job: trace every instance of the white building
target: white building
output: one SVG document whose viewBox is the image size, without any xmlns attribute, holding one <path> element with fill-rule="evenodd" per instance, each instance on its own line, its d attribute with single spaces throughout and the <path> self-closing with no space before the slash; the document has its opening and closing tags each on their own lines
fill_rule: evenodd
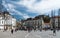
<svg viewBox="0 0 60 38">
<path fill-rule="evenodd" d="M 54 18 L 54 25 L 57 27 L 55 28 L 60 27 L 59 25 L 58 27 L 58 23 L 60 25 L 58 22 L 60 20 L 60 17 L 58 16 L 53 16 L 55 17 L 51 17 L 51 27 L 53 28 L 52 23 L 53 23 L 53 19 L 52 18 Z M 59 20 L 58 19 L 59 17 Z"/>
<path fill-rule="evenodd" d="M 4 29 L 4 21 L 5 21 L 3 16 L 0 12 L 0 29 Z"/>
<path fill-rule="evenodd" d="M 48 27 L 46 28 L 50 27 L 50 23 L 45 23 L 43 19 L 43 18 L 47 16 L 41 15 L 39 16 L 34 17 L 36 18 L 30 18 L 29 20 L 29 17 L 27 21 L 26 19 L 23 24 L 28 25 L 35 26 L 33 27 L 43 28 L 41 29 Z"/>
<path fill-rule="evenodd" d="M 4 19 L 0 19 L 0 29 L 4 29 Z"/>
<path fill-rule="evenodd" d="M 35 27 L 36 28 L 41 27 L 39 28 L 44 28 L 44 22 L 42 18 L 34 18 L 26 20 L 25 20 L 23 24 L 26 25 L 27 25 L 30 26 L 28 25 Z"/>
<path fill-rule="evenodd" d="M 4 13 L 0 13 L 0 29 L 7 29 L 5 30 L 14 28 L 15 25 L 16 27 L 16 19 L 14 18 L 8 13 L 2 14 Z"/>
<path fill-rule="evenodd" d="M 12 28 L 15 29 L 16 25 L 16 19 L 14 18 L 12 18 Z"/>
</svg>

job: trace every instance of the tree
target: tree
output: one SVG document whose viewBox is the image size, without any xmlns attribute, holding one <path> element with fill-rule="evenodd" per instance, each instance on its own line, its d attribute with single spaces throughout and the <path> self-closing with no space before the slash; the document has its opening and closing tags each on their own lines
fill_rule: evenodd
<svg viewBox="0 0 60 38">
<path fill-rule="evenodd" d="M 50 17 L 49 16 L 45 16 L 43 19 L 45 23 L 49 23 L 50 21 Z"/>
</svg>

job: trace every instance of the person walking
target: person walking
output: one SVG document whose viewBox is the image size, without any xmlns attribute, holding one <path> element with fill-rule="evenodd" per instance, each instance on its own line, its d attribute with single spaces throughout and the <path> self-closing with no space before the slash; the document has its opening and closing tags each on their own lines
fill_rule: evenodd
<svg viewBox="0 0 60 38">
<path fill-rule="evenodd" d="M 12 35 L 13 33 L 13 28 L 11 31 Z"/>
<path fill-rule="evenodd" d="M 56 29 L 54 29 L 53 32 L 53 36 L 56 36 Z"/>
</svg>

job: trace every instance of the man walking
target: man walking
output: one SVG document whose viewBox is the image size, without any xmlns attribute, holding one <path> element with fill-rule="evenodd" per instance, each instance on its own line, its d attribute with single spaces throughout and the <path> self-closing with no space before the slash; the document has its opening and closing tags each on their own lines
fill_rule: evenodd
<svg viewBox="0 0 60 38">
<path fill-rule="evenodd" d="M 11 31 L 12 35 L 13 33 L 13 28 Z"/>
</svg>

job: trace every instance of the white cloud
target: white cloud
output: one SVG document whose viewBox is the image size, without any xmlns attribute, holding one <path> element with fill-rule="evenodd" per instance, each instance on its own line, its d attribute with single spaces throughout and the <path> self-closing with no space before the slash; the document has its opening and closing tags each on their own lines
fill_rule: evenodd
<svg viewBox="0 0 60 38">
<path fill-rule="evenodd" d="M 43 14 L 50 11 L 51 10 L 60 8 L 60 0 L 41 0 L 40 2 L 34 3 L 37 1 L 35 0 L 23 0 L 19 2 L 17 2 L 17 4 L 23 5 L 29 9 L 31 11 L 35 11 L 40 14 Z"/>
<path fill-rule="evenodd" d="M 26 19 L 30 17 L 26 14 L 24 14 L 17 10 L 15 10 L 15 5 L 9 3 L 5 4 L 7 3 L 4 1 L 3 2 L 3 6 L 5 6 L 5 8 L 9 11 L 11 15 L 19 15 Z"/>
<path fill-rule="evenodd" d="M 13 9 L 9 10 L 11 9 L 7 10 L 10 11 L 11 16 L 12 15 L 19 15 L 26 19 L 30 17 L 26 14 L 24 14 L 17 10 Z"/>
<path fill-rule="evenodd" d="M 8 11 L 9 11 L 11 15 L 15 14 L 10 12 L 12 12 L 12 9 L 14 9 L 14 5 L 10 4 L 11 3 L 6 3 L 4 0 L 2 4 L 3 4 L 3 5 L 7 10 Z"/>
<path fill-rule="evenodd" d="M 14 9 L 15 6 L 12 4 L 8 3 L 7 4 L 4 0 L 3 3 L 2 3 L 4 7 L 8 10 Z"/>
<path fill-rule="evenodd" d="M 26 19 L 29 18 L 29 15 L 21 13 L 20 11 L 13 9 L 7 11 L 10 11 L 11 16 L 12 15 L 19 15 Z M 13 14 L 13 12 L 14 12 L 14 13 Z"/>
<path fill-rule="evenodd" d="M 14 9 L 15 6 L 11 4 L 7 4 L 9 8 L 10 9 Z"/>
<path fill-rule="evenodd" d="M 41 14 L 46 14 L 48 11 L 48 14 L 50 10 L 51 12 L 51 10 L 60 8 L 60 0 L 42 0 L 38 2 L 35 1 L 37 0 L 22 0 L 18 2 L 14 2 L 15 4 L 22 5 L 28 8 L 28 9 L 30 9 L 25 11 L 30 11 L 34 13 Z M 10 13 L 13 14 L 17 14 L 23 16 L 25 18 L 29 18 L 29 15 L 25 14 L 23 14 L 19 11 L 14 9 L 16 5 L 10 4 L 12 3 L 8 3 L 6 4 L 3 0 L 4 3 L 3 4 L 7 9 L 9 12 L 13 12 L 13 11 L 17 13 Z"/>
<path fill-rule="evenodd" d="M 23 16 L 25 19 L 30 18 L 27 14 L 23 14 Z"/>
<path fill-rule="evenodd" d="M 26 14 L 24 14 L 14 9 L 12 11 L 16 12 L 16 14 L 21 16 L 26 19 L 30 17 Z"/>
</svg>

